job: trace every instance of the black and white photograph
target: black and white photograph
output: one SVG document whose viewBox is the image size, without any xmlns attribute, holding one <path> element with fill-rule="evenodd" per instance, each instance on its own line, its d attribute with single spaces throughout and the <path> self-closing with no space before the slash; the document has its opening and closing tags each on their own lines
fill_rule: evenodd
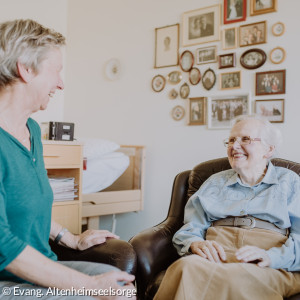
<svg viewBox="0 0 300 300">
<path fill-rule="evenodd" d="M 263 14 L 277 11 L 277 0 L 251 0 L 250 7 L 250 14 L 251 16 Z"/>
<path fill-rule="evenodd" d="M 212 47 L 208 47 L 200 48 L 196 49 L 196 62 L 197 64 L 201 64 L 212 63 L 217 61 L 216 48 L 216 46 L 210 46 Z"/>
<path fill-rule="evenodd" d="M 235 67 L 235 60 L 236 54 L 234 53 L 229 53 L 227 54 L 219 55 L 219 69 L 226 68 Z"/>
<path fill-rule="evenodd" d="M 183 72 L 188 72 L 192 69 L 194 62 L 194 56 L 192 52 L 188 50 L 186 50 L 181 54 L 180 61 L 180 66 Z"/>
<path fill-rule="evenodd" d="M 187 99 L 189 95 L 190 91 L 189 85 L 186 83 L 184 83 L 180 88 L 180 89 L 179 93 L 181 98 L 183 99 Z"/>
<path fill-rule="evenodd" d="M 216 76 L 215 72 L 211 69 L 210 68 L 205 71 L 203 76 L 202 78 L 202 82 L 203 86 L 206 90 L 210 90 L 215 84 L 216 80 Z"/>
<path fill-rule="evenodd" d="M 220 76 L 220 88 L 221 90 L 234 89 L 241 88 L 241 74 L 240 70 L 235 72 L 221 73 Z"/>
<path fill-rule="evenodd" d="M 165 86 L 166 80 L 164 76 L 160 75 L 155 75 L 157 76 L 153 77 L 152 82 L 152 88 L 155 92 L 159 92 L 163 90 Z"/>
<path fill-rule="evenodd" d="M 222 42 L 223 50 L 225 50 L 237 48 L 237 28 L 235 27 L 231 28 L 225 29 L 224 28 L 222 38 Z"/>
<path fill-rule="evenodd" d="M 255 113 L 267 119 L 272 123 L 283 123 L 284 121 L 284 99 L 269 99 L 267 100 L 256 100 L 255 103 Z"/>
<path fill-rule="evenodd" d="M 189 73 L 189 80 L 192 85 L 195 85 L 199 83 L 201 79 L 201 73 L 199 69 L 194 67 L 194 68 L 191 69 Z"/>
<path fill-rule="evenodd" d="M 206 123 L 206 104 L 207 98 L 205 97 L 199 97 L 195 98 L 190 98 L 189 101 L 189 118 L 188 125 L 205 125 Z"/>
<path fill-rule="evenodd" d="M 248 46 L 265 43 L 267 42 L 267 26 L 266 21 L 261 21 L 263 22 L 259 22 L 240 26 L 239 29 L 239 41 L 240 47 Z"/>
<path fill-rule="evenodd" d="M 255 69 L 261 67 L 266 61 L 267 56 L 265 52 L 261 49 L 255 48 L 256 49 L 251 49 L 246 51 L 242 54 L 240 58 L 240 62 L 243 67 L 247 69 Z"/>
<path fill-rule="evenodd" d="M 247 5 L 246 0 L 224 0 L 224 24 L 227 24 L 235 22 L 245 21 L 246 19 L 246 9 Z"/>
</svg>

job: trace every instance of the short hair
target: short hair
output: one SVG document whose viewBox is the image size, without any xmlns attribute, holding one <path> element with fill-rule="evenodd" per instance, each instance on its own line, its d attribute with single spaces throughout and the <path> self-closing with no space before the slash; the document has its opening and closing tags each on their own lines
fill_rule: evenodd
<svg viewBox="0 0 300 300">
<path fill-rule="evenodd" d="M 40 63 L 44 60 L 47 53 L 51 48 L 65 45 L 65 37 L 61 34 L 51 29 L 45 27 L 35 21 L 29 19 L 25 20 L 21 19 L 9 21 L 0 24 L 0 90 L 9 85 L 11 85 L 17 81 L 19 77 L 17 66 L 17 62 L 23 63 L 26 67 L 31 68 L 34 72 L 38 72 L 39 70 Z"/>
<path fill-rule="evenodd" d="M 282 134 L 280 130 L 271 123 L 265 118 L 259 115 L 253 114 L 249 115 L 240 115 L 231 120 L 231 127 L 232 127 L 236 124 L 241 121 L 248 120 L 256 120 L 260 122 L 263 126 L 261 127 L 263 128 L 262 133 L 262 142 L 267 145 L 270 146 L 274 146 L 275 149 L 273 153 L 272 157 L 278 156 L 280 147 L 282 143 Z"/>
</svg>

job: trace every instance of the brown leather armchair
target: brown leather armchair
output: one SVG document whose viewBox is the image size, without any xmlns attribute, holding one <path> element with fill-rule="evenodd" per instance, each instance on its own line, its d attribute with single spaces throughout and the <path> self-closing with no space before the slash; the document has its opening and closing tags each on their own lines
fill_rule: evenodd
<svg viewBox="0 0 300 300">
<path fill-rule="evenodd" d="M 196 192 L 205 180 L 213 174 L 231 168 L 227 158 L 221 158 L 201 163 L 191 171 L 186 171 L 178 174 L 175 178 L 172 191 L 171 200 L 167 217 L 163 222 L 149 229 L 143 231 L 135 236 L 129 241 L 132 245 L 137 255 L 137 270 L 136 279 L 139 299 L 149 300 L 153 298 L 162 280 L 166 270 L 173 262 L 179 258 L 179 257 L 172 243 L 172 238 L 174 234 L 183 224 L 184 210 L 186 203 L 190 196 Z M 272 162 L 274 165 L 284 167 L 292 170 L 300 176 L 300 164 L 294 162 L 281 159 L 273 159 Z M 289 300 L 300 300 L 300 293 L 294 296 L 287 299 Z"/>
</svg>

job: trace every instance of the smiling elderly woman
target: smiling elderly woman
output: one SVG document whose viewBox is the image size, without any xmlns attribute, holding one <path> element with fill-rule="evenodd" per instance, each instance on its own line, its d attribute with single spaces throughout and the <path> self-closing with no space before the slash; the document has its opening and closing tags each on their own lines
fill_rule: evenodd
<svg viewBox="0 0 300 300">
<path fill-rule="evenodd" d="M 280 299 L 300 292 L 300 274 L 291 272 L 300 270 L 300 180 L 297 174 L 285 168 L 273 166 L 270 160 L 278 146 L 281 136 L 279 131 L 270 123 L 255 116 L 241 116 L 234 121 L 229 138 L 224 141 L 227 151 L 228 158 L 232 169 L 212 175 L 188 201 L 185 210 L 184 226 L 174 235 L 173 242 L 179 254 L 185 257 L 178 260 L 168 269 L 155 298 L 165 300 L 172 299 L 206 300 L 210 299 L 227 300 L 256 299 Z"/>
</svg>

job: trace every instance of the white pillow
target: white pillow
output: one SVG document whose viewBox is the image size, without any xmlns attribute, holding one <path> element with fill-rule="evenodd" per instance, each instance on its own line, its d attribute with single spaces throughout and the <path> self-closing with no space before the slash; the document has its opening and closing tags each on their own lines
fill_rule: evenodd
<svg viewBox="0 0 300 300">
<path fill-rule="evenodd" d="M 83 142 L 84 146 L 83 147 L 83 157 L 85 157 L 88 159 L 98 158 L 104 155 L 115 151 L 119 149 L 120 147 L 121 146 L 116 143 L 108 140 L 95 138 L 83 138 L 78 141 Z"/>
</svg>

